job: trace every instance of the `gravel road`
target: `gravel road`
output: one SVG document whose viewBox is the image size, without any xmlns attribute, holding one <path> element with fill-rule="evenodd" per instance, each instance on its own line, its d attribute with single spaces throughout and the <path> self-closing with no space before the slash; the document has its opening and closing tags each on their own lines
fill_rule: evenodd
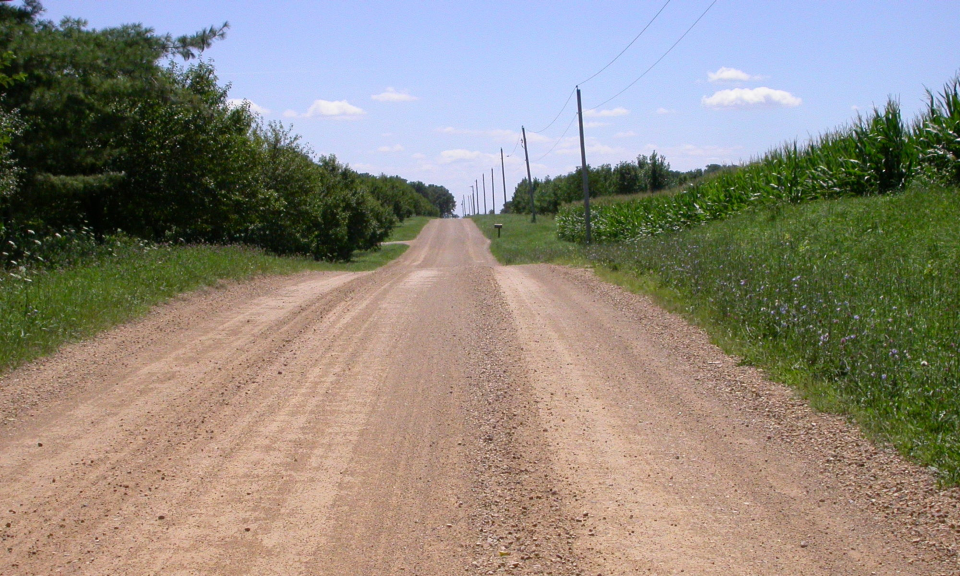
<svg viewBox="0 0 960 576">
<path fill-rule="evenodd" d="M 704 334 L 644 299 L 600 282 L 589 271 L 551 266 L 500 267 L 490 255 L 487 241 L 470 220 L 433 220 L 399 260 L 373 273 L 308 273 L 227 285 L 185 296 L 134 322 L 2 376 L 0 387 L 0 574 L 103 574 L 450 575 L 454 574 L 653 575 L 958 574 L 959 492 L 939 489 L 931 474 L 868 442 L 841 418 L 813 413 L 790 392 L 716 349 Z"/>
</svg>

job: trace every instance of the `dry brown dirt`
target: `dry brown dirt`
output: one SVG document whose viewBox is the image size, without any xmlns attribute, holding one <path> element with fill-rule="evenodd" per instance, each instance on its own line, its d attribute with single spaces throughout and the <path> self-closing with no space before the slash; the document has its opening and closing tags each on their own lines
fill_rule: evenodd
<svg viewBox="0 0 960 576">
<path fill-rule="evenodd" d="M 106 574 L 449 575 L 453 574 L 662 575 L 957 574 L 958 492 L 939 490 L 929 474 L 870 444 L 841 418 L 814 414 L 788 391 L 713 347 L 703 333 L 639 297 L 598 281 L 589 271 L 547 266 L 498 267 L 472 221 L 434 220 L 399 260 L 373 273 L 311 273 L 230 285 L 187 296 L 125 326 L 0 377 L 0 574 Z"/>
</svg>

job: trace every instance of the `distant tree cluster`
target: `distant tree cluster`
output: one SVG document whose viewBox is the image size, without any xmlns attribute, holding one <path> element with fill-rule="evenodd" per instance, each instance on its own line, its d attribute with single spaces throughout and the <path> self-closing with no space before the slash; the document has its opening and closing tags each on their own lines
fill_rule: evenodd
<svg viewBox="0 0 960 576">
<path fill-rule="evenodd" d="M 716 164 L 710 164 L 704 169 L 697 169 L 685 172 L 673 171 L 664 156 L 654 151 L 648 156 L 640 154 L 635 162 L 623 161 L 614 166 L 607 164 L 588 168 L 588 184 L 591 197 L 622 196 L 659 192 L 687 184 L 726 167 Z M 561 176 L 533 180 L 535 206 L 538 213 L 556 213 L 563 204 L 583 199 L 581 168 Z M 530 200 L 528 184 L 524 179 L 517 185 L 512 199 L 505 207 L 505 212 L 530 213 Z"/>
<path fill-rule="evenodd" d="M 454 197 L 443 187 L 413 182 L 395 176 L 358 174 L 332 156 L 317 156 L 279 123 L 265 123 L 247 106 L 232 105 L 212 66 L 198 57 L 225 34 L 228 24 L 175 38 L 136 24 L 98 30 L 90 29 L 84 20 L 66 18 L 58 24 L 41 19 L 43 8 L 38 0 L 27 0 L 20 6 L 0 5 L 0 238 L 28 228 L 50 232 L 69 227 L 87 226 L 100 236 L 120 231 L 149 239 L 249 243 L 280 253 L 309 253 L 319 259 L 347 260 L 354 251 L 377 247 L 397 222 L 411 215 L 450 215 L 454 209 Z"/>
</svg>

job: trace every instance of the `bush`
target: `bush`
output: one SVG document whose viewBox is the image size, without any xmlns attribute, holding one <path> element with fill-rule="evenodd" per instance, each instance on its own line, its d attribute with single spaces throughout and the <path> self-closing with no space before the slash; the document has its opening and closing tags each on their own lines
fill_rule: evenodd
<svg viewBox="0 0 960 576">
<path fill-rule="evenodd" d="M 0 3 L 0 84 L 7 92 L 0 104 L 0 212 L 5 217 L 0 231 L 9 236 L 28 228 L 46 237 L 63 230 L 89 229 L 99 241 L 120 231 L 153 241 L 247 243 L 281 253 L 309 253 L 320 259 L 347 260 L 354 251 L 374 248 L 398 221 L 409 216 L 450 214 L 455 204 L 446 188 L 408 182 L 400 177 L 359 175 L 331 157 L 316 157 L 279 123 L 264 125 L 248 105 L 232 105 L 210 62 L 176 65 L 174 59 L 192 60 L 224 35 L 227 24 L 175 39 L 137 24 L 91 31 L 83 20 L 67 18 L 58 24 L 38 19 L 43 7 L 35 0 L 16 6 Z"/>
</svg>

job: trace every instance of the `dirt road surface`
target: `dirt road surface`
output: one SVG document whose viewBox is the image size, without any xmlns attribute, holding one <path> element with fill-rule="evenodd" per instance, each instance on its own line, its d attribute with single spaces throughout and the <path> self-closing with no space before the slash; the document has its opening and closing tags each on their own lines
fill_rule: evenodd
<svg viewBox="0 0 960 576">
<path fill-rule="evenodd" d="M 147 317 L 0 378 L 0 574 L 120 574 L 433 575 L 476 574 L 632 575 L 719 574 L 728 575 L 957 574 L 957 493 L 938 490 L 930 476 L 866 442 L 840 418 L 813 414 L 789 392 L 720 352 L 703 334 L 645 300 L 596 280 L 589 271 L 547 266 L 499 267 L 472 221 L 432 221 L 401 259 L 373 273 L 312 273 L 219 287 L 164 305 Z"/>
</svg>

